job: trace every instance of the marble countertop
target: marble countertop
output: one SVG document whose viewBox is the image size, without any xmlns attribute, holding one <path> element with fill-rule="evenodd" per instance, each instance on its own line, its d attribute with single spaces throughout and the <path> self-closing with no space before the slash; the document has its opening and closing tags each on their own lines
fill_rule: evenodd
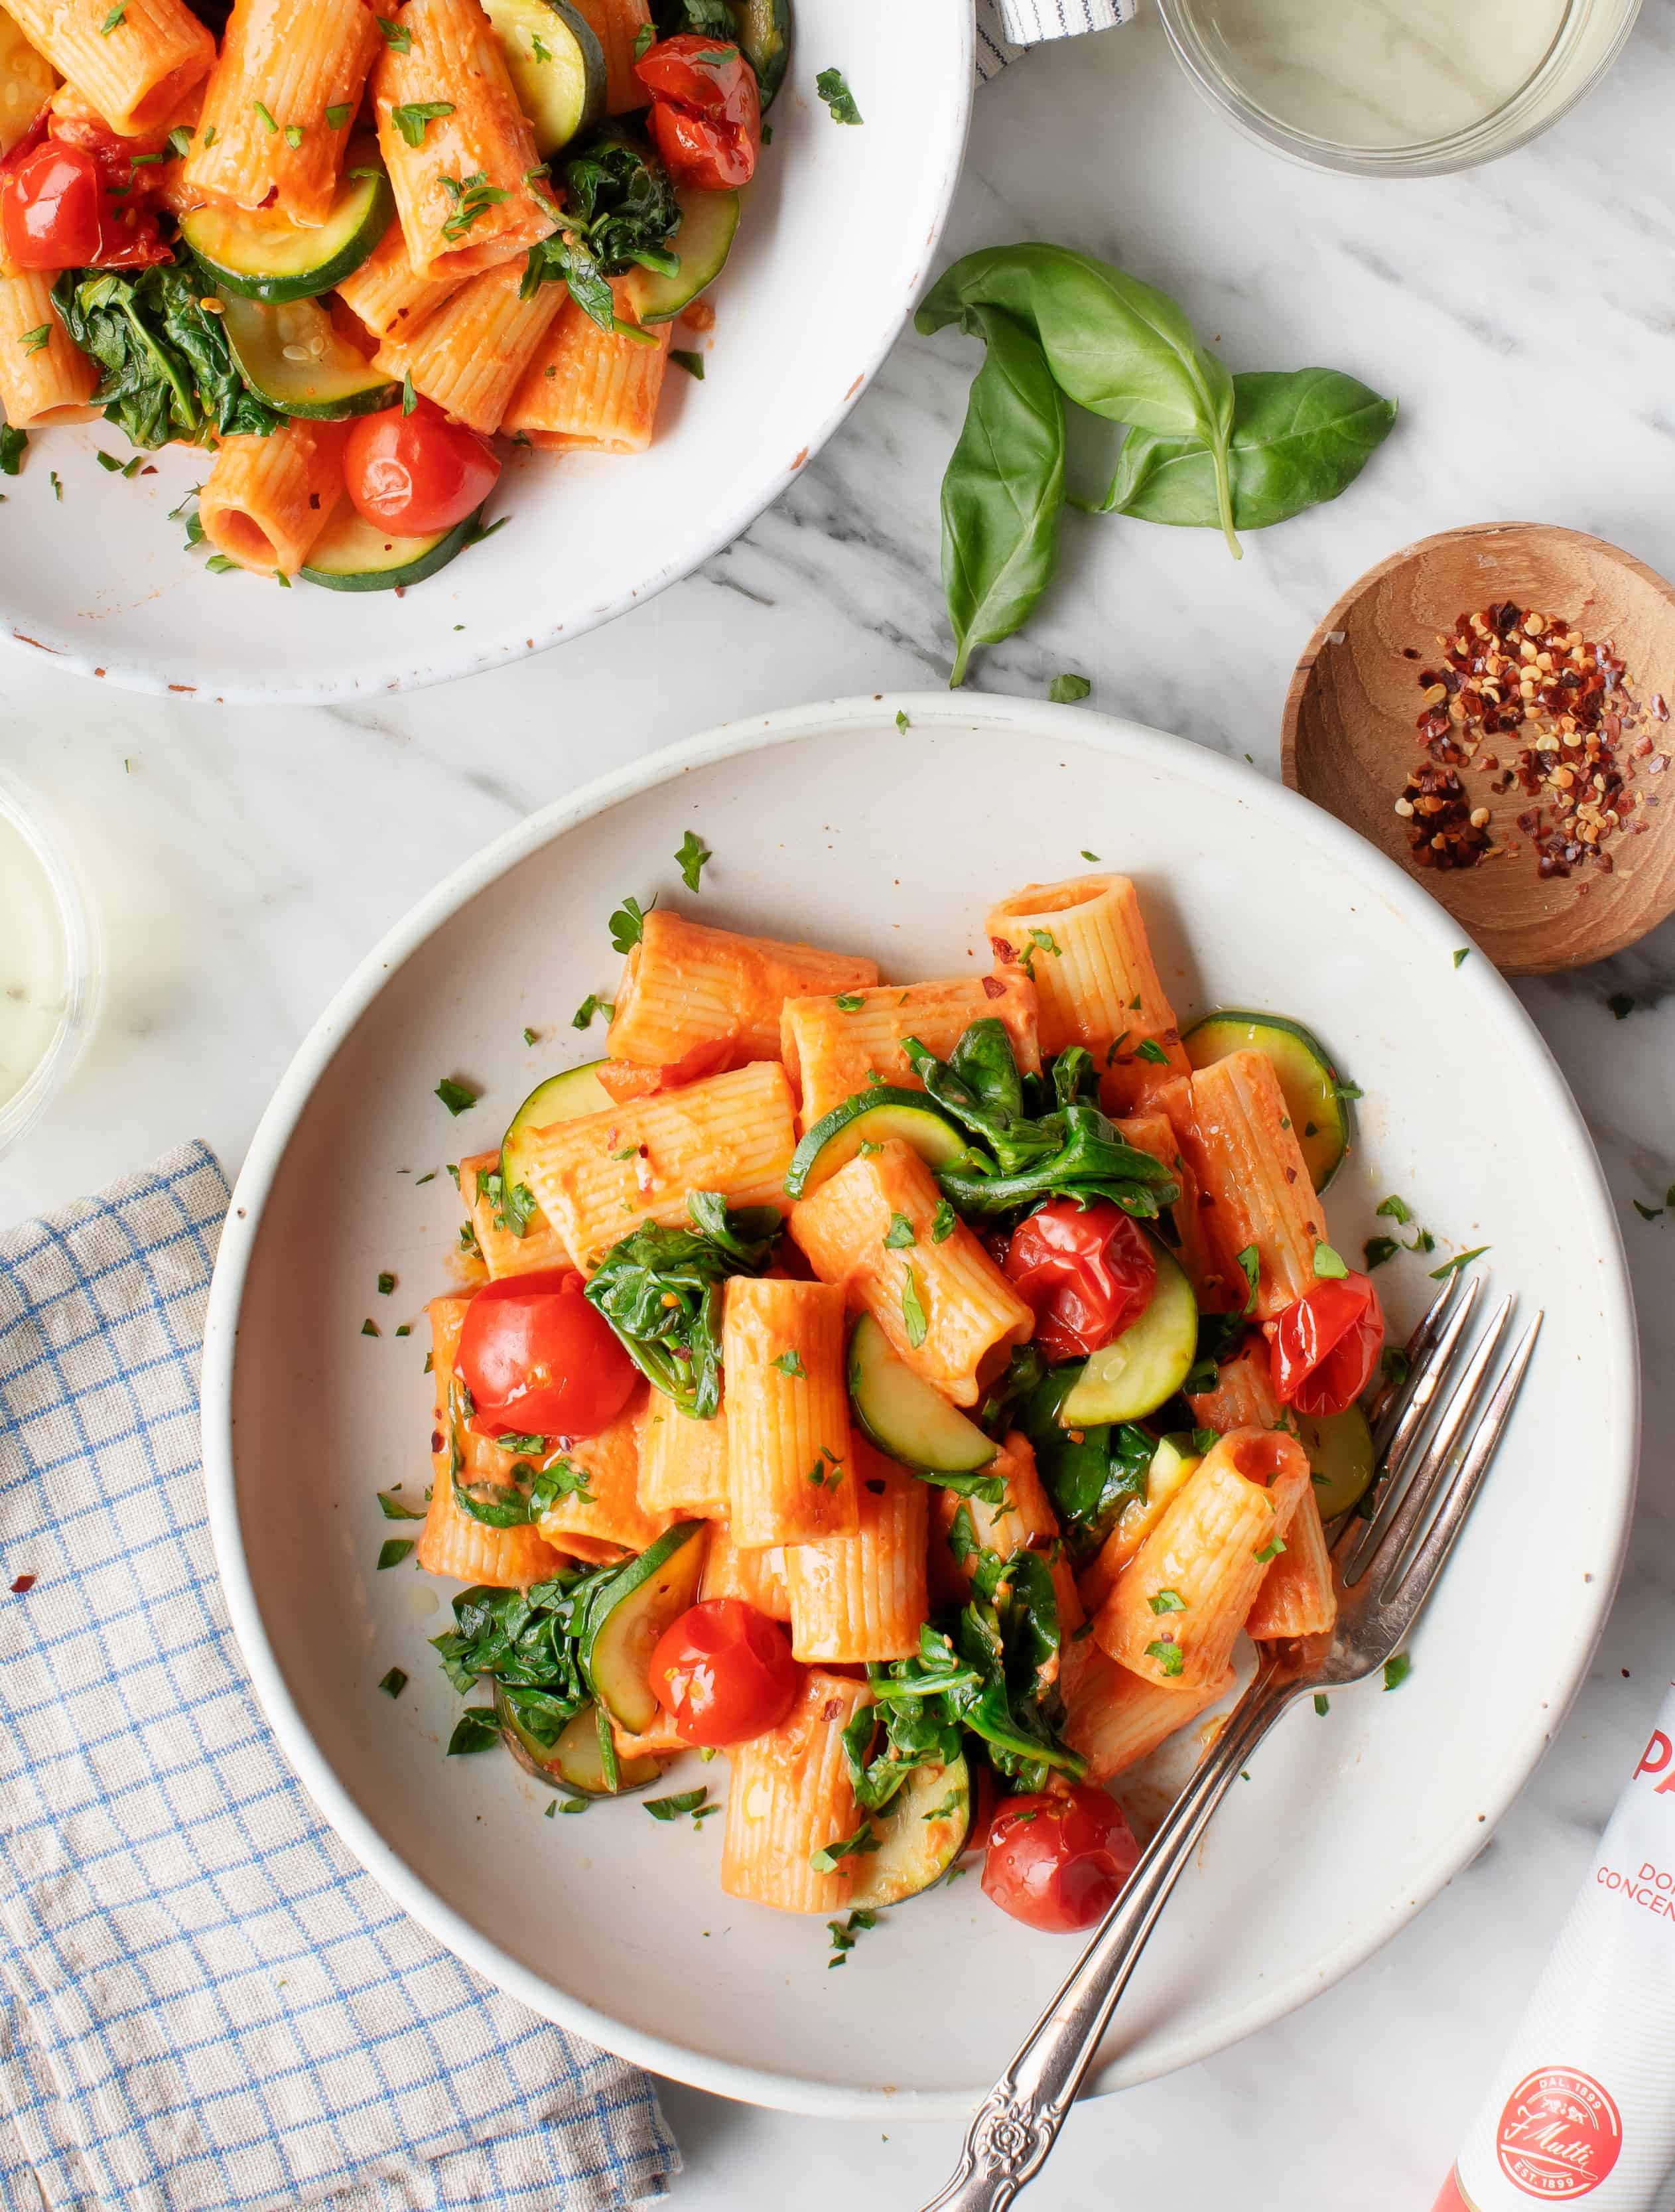
<svg viewBox="0 0 1675 2212">
<path fill-rule="evenodd" d="M 1319 614 L 1359 571 L 1405 541 L 1454 524 L 1516 516 L 1593 530 L 1674 574 L 1675 259 L 1669 252 L 1667 118 L 1675 94 L 1675 13 L 1650 6 L 1607 86 L 1538 144 L 1476 175 L 1392 186 L 1292 169 L 1231 134 L 1177 76 L 1156 21 L 1035 52 L 981 92 L 948 251 L 1035 235 L 1089 248 L 1169 289 L 1235 369 L 1326 362 L 1400 397 L 1399 429 L 1342 501 L 1247 543 L 1236 569 L 1213 534 L 1071 517 L 1060 579 L 1027 634 L 979 659 L 981 687 L 1038 695 L 1060 669 L 1089 675 L 1094 706 L 1166 727 L 1277 775 L 1279 708 L 1292 665 Z M 719 720 L 810 698 L 941 681 L 949 662 L 937 568 L 937 485 L 964 407 L 968 349 L 907 335 L 843 428 L 774 510 L 696 575 L 611 629 L 473 682 L 340 710 L 227 711 L 124 696 L 15 653 L 0 659 L 0 765 L 38 784 L 68 819 L 99 886 L 112 954 L 107 1009 L 88 1059 L 47 1122 L 0 1163 L 0 1224 L 85 1190 L 196 1133 L 235 1166 L 272 1085 L 328 994 L 371 941 L 460 856 L 585 777 Z M 1077 2112 L 1034 2203 L 1070 2212 L 1161 2199 L 1191 2208 L 1284 2200 L 1292 2212 L 1410 2212 L 1429 2204 L 1675 1662 L 1675 1489 L 1666 1446 L 1675 1294 L 1675 1218 L 1640 1219 L 1675 1176 L 1675 925 L 1605 967 L 1520 988 L 1583 1105 L 1621 1210 L 1641 1309 L 1649 1436 L 1630 1563 L 1590 1679 L 1547 1759 L 1470 1869 L 1374 1960 L 1298 2014 L 1197 2069 Z M 681 2212 L 880 2203 L 912 2212 L 944 2179 L 956 2148 L 951 2127 L 873 2129 L 762 2113 L 671 2086 L 667 2108 L 688 2154 Z M 1283 2190 L 1251 2185 L 1252 2148 L 1283 2157 Z M 1620 1023 L 1604 1001 L 1623 992 L 1637 1005 Z"/>
</svg>

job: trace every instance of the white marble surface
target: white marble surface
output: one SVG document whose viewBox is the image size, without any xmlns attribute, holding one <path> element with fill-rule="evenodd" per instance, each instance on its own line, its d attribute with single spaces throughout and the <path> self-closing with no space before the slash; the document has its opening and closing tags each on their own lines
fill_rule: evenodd
<svg viewBox="0 0 1675 2212">
<path fill-rule="evenodd" d="M 1036 234 L 1104 252 L 1176 293 L 1236 368 L 1330 362 L 1400 396 L 1401 424 L 1340 504 L 1248 541 L 1236 570 L 1213 535 L 1071 518 L 1063 575 L 1029 634 L 981 659 L 980 684 L 1035 692 L 1060 668 L 1092 677 L 1093 702 L 1277 769 L 1278 709 L 1290 667 L 1320 611 L 1359 570 L 1402 542 L 1451 524 L 1515 515 L 1592 529 L 1675 573 L 1667 118 L 1675 95 L 1675 14 L 1653 0 L 1609 85 L 1542 143 L 1477 176 L 1391 187 L 1333 180 L 1287 167 L 1229 134 L 1176 76 L 1156 22 L 1037 52 L 982 92 L 950 250 Z M 270 1085 L 326 995 L 371 940 L 458 856 L 585 775 L 717 720 L 810 697 L 938 681 L 948 665 L 937 574 L 937 483 L 962 412 L 968 362 L 960 341 L 906 337 L 845 428 L 780 505 L 702 573 L 612 629 L 506 672 L 361 709 L 233 713 L 124 698 L 13 653 L 0 661 L 0 765 L 37 781 L 70 820 L 100 884 L 112 949 L 111 1002 L 93 1051 L 48 1124 L 0 1164 L 0 1223 L 81 1191 L 196 1132 L 235 1165 Z M 1642 1312 L 1649 1437 L 1629 1569 L 1590 1680 L 1551 1754 L 1474 1865 L 1370 1964 L 1287 2021 L 1189 2073 L 1077 2112 L 1034 2203 L 1078 2212 L 1138 2202 L 1387 2212 L 1427 2207 L 1675 1660 L 1674 1488 L 1667 1449 L 1675 1218 L 1646 1224 L 1630 1210 L 1675 1179 L 1675 929 L 1607 966 L 1523 991 L 1584 1105 L 1620 1204 Z M 913 2211 L 944 2178 L 955 2148 L 952 2129 L 868 2130 L 757 2113 L 672 2087 L 668 2109 L 689 2154 L 681 2212 L 879 2203 Z M 1621 990 L 1642 1003 L 1620 1024 L 1602 1002 Z M 1577 1429 L 1576 1481 L 1590 1477 L 1586 1426 Z"/>
</svg>

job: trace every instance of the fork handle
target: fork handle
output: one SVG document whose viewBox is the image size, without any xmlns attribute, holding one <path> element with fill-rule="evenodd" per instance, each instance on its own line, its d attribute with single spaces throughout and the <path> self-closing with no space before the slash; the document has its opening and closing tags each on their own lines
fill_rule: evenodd
<svg viewBox="0 0 1675 2212">
<path fill-rule="evenodd" d="M 923 2212 L 1001 2212 L 1044 2163 L 1157 1918 L 1215 1808 L 1292 1695 L 1267 1661 L 1189 1784 L 1168 1811 L 1089 1945 L 973 2118 L 955 2174 Z"/>
</svg>

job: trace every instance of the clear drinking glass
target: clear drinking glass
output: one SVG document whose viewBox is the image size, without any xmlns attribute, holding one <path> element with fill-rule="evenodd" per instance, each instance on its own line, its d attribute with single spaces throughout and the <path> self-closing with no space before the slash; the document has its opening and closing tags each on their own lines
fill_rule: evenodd
<svg viewBox="0 0 1675 2212">
<path fill-rule="evenodd" d="M 1356 176 L 1426 177 L 1475 166 L 1514 150 L 1545 131 L 1595 86 L 1619 54 L 1639 12 L 1641 0 L 1557 0 L 1546 43 L 1539 37 L 1514 84 L 1496 87 L 1477 112 L 1464 80 L 1452 112 L 1438 100 L 1423 125 L 1402 126 L 1403 86 L 1392 85 L 1393 99 L 1381 99 L 1378 71 L 1400 68 L 1403 40 L 1393 40 L 1383 55 L 1370 47 L 1356 59 L 1357 84 L 1365 93 L 1366 128 L 1324 129 L 1313 118 L 1316 112 L 1356 106 L 1354 97 L 1338 102 L 1309 83 L 1308 47 L 1329 63 L 1343 30 L 1335 0 L 1315 8 L 1318 43 L 1296 0 L 1158 0 L 1165 27 L 1177 57 L 1199 92 L 1249 137 L 1298 162 Z M 1269 3 L 1276 23 L 1293 27 L 1268 50 L 1251 33 Z M 1464 40 L 1473 33 L 1469 11 L 1460 15 Z"/>
<path fill-rule="evenodd" d="M 95 1023 L 102 986 L 102 945 L 96 918 L 88 907 L 74 870 L 39 802 L 9 777 L 0 774 L 0 1152 L 9 1147 L 37 1117 L 76 1064 Z"/>
</svg>

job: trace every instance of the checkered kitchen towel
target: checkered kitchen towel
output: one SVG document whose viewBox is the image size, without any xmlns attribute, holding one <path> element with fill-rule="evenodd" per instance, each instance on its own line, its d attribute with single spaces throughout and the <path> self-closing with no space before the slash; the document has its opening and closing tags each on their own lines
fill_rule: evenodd
<svg viewBox="0 0 1675 2212">
<path fill-rule="evenodd" d="M 1138 0 L 976 0 L 976 70 L 980 81 L 989 81 L 1031 44 L 1110 28 L 1133 19 Z"/>
<path fill-rule="evenodd" d="M 228 1190 L 213 1154 L 197 1144 L 58 1214 L 0 1237 L 0 2199 L 8 2212 L 418 2212 L 418 2208 L 599 2212 L 662 2191 L 680 2161 L 645 2076 L 537 2018 L 484 1984 L 390 1902 L 337 1842 L 293 1778 L 254 1704 L 213 1570 L 198 1452 L 197 1367 L 207 1291 Z"/>
</svg>

